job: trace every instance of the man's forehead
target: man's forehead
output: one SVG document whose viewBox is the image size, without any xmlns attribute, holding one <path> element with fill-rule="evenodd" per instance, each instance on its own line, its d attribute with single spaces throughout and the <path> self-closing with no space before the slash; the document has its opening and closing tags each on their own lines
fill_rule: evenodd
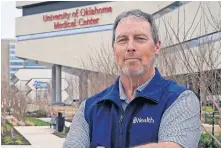
<svg viewBox="0 0 221 148">
<path fill-rule="evenodd" d="M 142 17 L 132 16 L 127 16 L 129 17 L 122 18 L 119 22 L 117 27 L 121 25 L 128 25 L 133 23 L 140 24 L 148 24 L 149 26 L 149 23 L 146 19 Z"/>
<path fill-rule="evenodd" d="M 119 23 L 116 29 L 116 32 L 115 32 L 117 36 L 127 35 L 132 34 L 148 34 L 148 28 L 150 27 L 149 23 L 145 20 L 141 18 L 135 17 L 125 17 L 127 18 L 123 18 Z"/>
<path fill-rule="evenodd" d="M 122 37 L 131 36 L 129 35 L 136 36 L 148 36 L 148 33 L 143 31 L 135 31 L 137 30 L 133 31 L 121 32 L 120 32 L 116 34 L 116 36 L 117 38 Z"/>
</svg>

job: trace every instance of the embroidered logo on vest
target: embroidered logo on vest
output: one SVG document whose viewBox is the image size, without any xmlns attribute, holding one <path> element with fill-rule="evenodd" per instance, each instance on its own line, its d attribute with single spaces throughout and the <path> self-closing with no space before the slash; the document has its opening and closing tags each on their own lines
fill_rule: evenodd
<svg viewBox="0 0 221 148">
<path fill-rule="evenodd" d="M 135 117 L 133 119 L 133 124 L 140 123 L 154 123 L 154 119 L 151 118 L 153 117 L 148 118 L 150 117 L 143 118 L 139 118 Z"/>
</svg>

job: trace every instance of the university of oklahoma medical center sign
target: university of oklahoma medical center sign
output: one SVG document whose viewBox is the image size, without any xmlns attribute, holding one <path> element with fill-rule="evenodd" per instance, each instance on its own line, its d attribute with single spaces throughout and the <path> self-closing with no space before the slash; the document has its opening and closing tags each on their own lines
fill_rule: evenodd
<svg viewBox="0 0 221 148">
<path fill-rule="evenodd" d="M 91 18 L 88 17 L 91 16 L 98 14 L 109 13 L 113 12 L 112 11 L 112 7 L 106 7 L 98 8 L 95 6 L 96 7 L 91 7 L 87 8 L 77 9 L 73 12 L 64 12 L 60 14 L 54 14 L 56 15 L 50 14 L 52 15 L 46 15 L 48 14 L 43 15 L 43 21 L 45 22 L 54 21 L 54 29 L 73 28 L 78 27 L 76 26 L 81 26 L 81 27 L 89 25 L 94 25 L 99 23 L 99 17 Z M 83 18 L 86 16 L 88 16 L 87 18 Z M 60 20 L 63 20 L 61 23 Z"/>
</svg>

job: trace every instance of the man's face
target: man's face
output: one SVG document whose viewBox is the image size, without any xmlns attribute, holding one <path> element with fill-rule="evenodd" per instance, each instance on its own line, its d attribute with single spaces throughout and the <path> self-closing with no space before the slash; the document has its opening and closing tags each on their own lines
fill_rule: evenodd
<svg viewBox="0 0 221 148">
<path fill-rule="evenodd" d="M 146 21 L 142 19 L 135 17 L 129 16 L 131 17 L 124 18 L 120 21 L 116 29 L 115 35 L 114 52 L 117 64 L 119 65 L 124 75 L 131 76 L 138 76 L 143 74 L 150 69 L 153 65 L 154 60 L 156 54 L 159 54 L 160 46 L 160 41 L 158 41 L 155 45 L 153 38 L 150 24 Z"/>
</svg>

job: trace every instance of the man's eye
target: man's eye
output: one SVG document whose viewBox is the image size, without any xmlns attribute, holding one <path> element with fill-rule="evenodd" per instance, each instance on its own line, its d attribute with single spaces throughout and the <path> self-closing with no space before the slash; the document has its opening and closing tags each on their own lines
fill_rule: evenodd
<svg viewBox="0 0 221 148">
<path fill-rule="evenodd" d="M 135 39 L 140 40 L 146 40 L 146 39 L 142 37 L 138 37 Z"/>
<path fill-rule="evenodd" d="M 124 39 L 119 39 L 118 42 L 119 43 L 125 42 L 127 39 L 123 38 Z"/>
</svg>

